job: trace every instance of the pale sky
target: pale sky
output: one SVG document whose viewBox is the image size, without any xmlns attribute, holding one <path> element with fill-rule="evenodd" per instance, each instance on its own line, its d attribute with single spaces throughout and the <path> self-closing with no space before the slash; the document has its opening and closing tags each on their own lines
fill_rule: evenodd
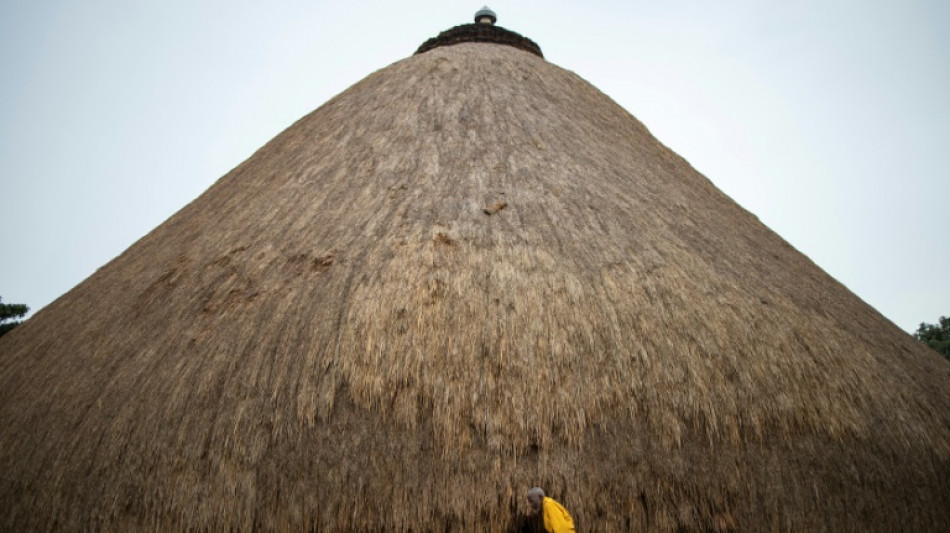
<svg viewBox="0 0 950 533">
<path fill-rule="evenodd" d="M 906 331 L 950 313 L 950 177 L 950 3 L 945 0 L 705 0 L 605 2 L 509 1 L 489 3 L 503 26 L 537 41 L 549 62 L 575 72 L 613 98 L 716 185 L 839 281 Z M 6 303 L 27 303 L 35 312 L 76 285 L 174 213 L 293 122 L 370 73 L 411 55 L 421 43 L 443 30 L 468 22 L 483 3 L 449 0 L 385 2 L 138 0 L 1 0 L 0 17 L 0 295 Z"/>
</svg>

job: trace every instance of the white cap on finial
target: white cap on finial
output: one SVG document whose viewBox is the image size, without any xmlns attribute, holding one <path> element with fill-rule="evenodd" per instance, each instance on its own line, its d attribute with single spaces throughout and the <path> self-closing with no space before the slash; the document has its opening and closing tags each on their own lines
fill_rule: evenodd
<svg viewBox="0 0 950 533">
<path fill-rule="evenodd" d="M 494 25 L 497 20 L 495 12 L 491 10 L 488 6 L 483 6 L 483 8 L 476 12 L 474 17 L 476 23 L 483 23 L 487 24 Z"/>
</svg>

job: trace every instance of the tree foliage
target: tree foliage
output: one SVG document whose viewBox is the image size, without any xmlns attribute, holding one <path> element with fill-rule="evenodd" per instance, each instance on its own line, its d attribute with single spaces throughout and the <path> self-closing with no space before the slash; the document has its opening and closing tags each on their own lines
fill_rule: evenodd
<svg viewBox="0 0 950 533">
<path fill-rule="evenodd" d="M 950 318 L 942 316 L 938 320 L 938 324 L 921 323 L 914 335 L 915 337 L 946 357 L 950 360 Z"/>
<path fill-rule="evenodd" d="M 0 337 L 20 324 L 19 318 L 22 318 L 30 309 L 24 304 L 6 304 L 2 303 L 2 298 L 0 298 Z"/>
</svg>

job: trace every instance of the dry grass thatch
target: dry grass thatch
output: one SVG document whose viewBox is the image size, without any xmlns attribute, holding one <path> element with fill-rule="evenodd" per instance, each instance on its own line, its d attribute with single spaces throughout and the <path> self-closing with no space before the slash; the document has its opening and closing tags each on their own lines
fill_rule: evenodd
<svg viewBox="0 0 950 533">
<path fill-rule="evenodd" d="M 950 530 L 950 367 L 814 265 L 660 143 L 634 118 L 578 76 L 509 46 L 466 43 L 429 50 L 376 72 L 297 122 L 128 250 L 0 341 L 0 530 L 435 530 L 500 531 L 518 526 L 527 488 L 539 484 L 571 510 L 582 530 L 620 531 Z"/>
</svg>

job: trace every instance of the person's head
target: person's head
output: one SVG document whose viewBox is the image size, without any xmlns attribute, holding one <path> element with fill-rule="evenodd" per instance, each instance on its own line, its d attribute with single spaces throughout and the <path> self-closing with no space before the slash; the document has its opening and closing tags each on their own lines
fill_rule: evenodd
<svg viewBox="0 0 950 533">
<path fill-rule="evenodd" d="M 533 512 L 537 513 L 541 508 L 545 494 L 543 490 L 539 487 L 534 487 L 529 490 L 527 496 L 530 505 Z"/>
</svg>

